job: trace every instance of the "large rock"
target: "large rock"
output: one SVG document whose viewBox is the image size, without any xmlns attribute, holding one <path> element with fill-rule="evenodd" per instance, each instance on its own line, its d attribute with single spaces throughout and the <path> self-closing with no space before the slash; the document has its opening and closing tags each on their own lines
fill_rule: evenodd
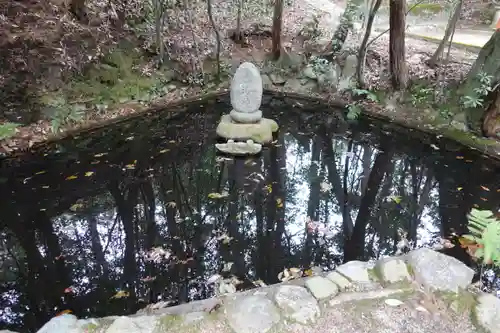
<svg viewBox="0 0 500 333">
<path fill-rule="evenodd" d="M 262 118 L 260 122 L 251 124 L 237 123 L 233 122 L 229 115 L 223 115 L 219 124 L 216 130 L 218 136 L 236 141 L 244 141 L 251 140 L 259 144 L 266 144 L 272 142 L 272 133 L 278 131 L 278 125 L 274 120 Z"/>
<path fill-rule="evenodd" d="M 484 293 L 479 296 L 477 300 L 478 304 L 476 307 L 475 312 L 477 319 L 478 323 L 491 332 L 500 332 L 500 299 L 491 294 Z"/>
<path fill-rule="evenodd" d="M 79 333 L 84 331 L 80 330 L 76 325 L 78 320 L 76 316 L 69 314 L 62 314 L 64 315 L 57 316 L 53 318 L 49 321 L 36 332 L 39 333 Z"/>
<path fill-rule="evenodd" d="M 474 271 L 458 260 L 454 258 L 426 248 L 422 248 L 417 250 L 412 251 L 407 254 L 407 260 L 411 267 L 415 276 L 416 281 L 434 290 L 450 291 L 457 292 L 459 288 L 464 289 L 470 284 L 474 275 Z"/>
<path fill-rule="evenodd" d="M 244 113 L 252 113 L 258 111 L 260 107 L 262 99 L 263 89 L 262 79 L 259 70 L 253 63 L 245 62 L 239 66 L 232 80 L 230 88 L 230 94 L 231 104 L 234 110 Z"/>
<path fill-rule="evenodd" d="M 402 281 L 411 281 L 412 279 L 408 271 L 406 264 L 402 259 L 396 258 L 390 258 L 384 259 L 378 261 L 375 266 L 375 270 L 382 276 L 380 276 L 384 281 L 392 283 Z"/>
<path fill-rule="evenodd" d="M 130 333 L 153 333 L 159 325 L 158 316 L 141 316 L 132 318 L 123 316 L 119 317 L 107 328 L 106 333 L 121 333 L 125 332 Z"/>
<path fill-rule="evenodd" d="M 275 298 L 277 305 L 282 309 L 286 316 L 299 323 L 304 324 L 315 322 L 320 315 L 320 309 L 315 298 L 303 287 L 292 285 L 283 285 L 276 291 Z"/>
<path fill-rule="evenodd" d="M 337 271 L 346 277 L 353 282 L 363 283 L 367 283 L 371 282 L 368 271 L 368 265 L 366 262 L 358 261 L 351 261 L 337 267 Z"/>
<path fill-rule="evenodd" d="M 278 310 L 271 300 L 262 295 L 252 295 L 254 296 L 242 297 L 238 297 L 229 302 L 225 307 L 226 314 L 228 323 L 235 332 L 242 333 L 264 333 L 270 331 L 280 320 L 280 315 Z"/>
</svg>

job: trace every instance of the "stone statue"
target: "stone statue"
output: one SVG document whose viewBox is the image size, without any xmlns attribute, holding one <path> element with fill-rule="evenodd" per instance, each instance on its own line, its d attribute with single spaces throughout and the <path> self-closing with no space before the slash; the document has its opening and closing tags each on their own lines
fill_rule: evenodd
<svg viewBox="0 0 500 333">
<path fill-rule="evenodd" d="M 257 154 L 261 151 L 262 146 L 271 142 L 273 133 L 278 130 L 278 125 L 274 120 L 263 118 L 260 108 L 262 100 L 263 89 L 261 76 L 257 67 L 253 63 L 245 62 L 239 66 L 232 80 L 230 88 L 230 94 L 232 109 L 229 114 L 223 115 L 216 130 L 217 135 L 228 140 L 226 144 L 216 144 L 216 148 L 220 151 L 230 154 L 239 155 L 250 155 Z"/>
</svg>

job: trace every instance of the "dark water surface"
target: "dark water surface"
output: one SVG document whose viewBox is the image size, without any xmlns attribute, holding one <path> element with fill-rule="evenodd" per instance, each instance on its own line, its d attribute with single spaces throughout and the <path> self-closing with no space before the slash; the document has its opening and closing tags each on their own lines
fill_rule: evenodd
<svg viewBox="0 0 500 333">
<path fill-rule="evenodd" d="M 232 160 L 217 156 L 214 145 L 216 124 L 222 113 L 231 110 L 227 97 L 177 108 L 188 110 L 171 119 L 167 111 L 98 130 L 84 136 L 60 141 L 21 158 L 2 160 L 0 168 L 0 327 L 33 332 L 58 312 L 68 309 L 81 318 L 133 313 L 151 303 L 161 300 L 177 304 L 213 296 L 213 286 L 206 283 L 212 276 L 230 267 L 225 276 L 234 275 L 244 282 L 238 287 L 246 288 L 259 279 L 269 284 L 278 282 L 278 272 L 291 267 L 332 269 L 341 262 L 356 259 L 367 260 L 395 254 L 399 240 L 398 229 L 406 231 L 413 247 L 431 246 L 454 232 L 460 234 L 466 231 L 466 215 L 473 206 L 498 212 L 500 200 L 500 165 L 454 143 L 404 130 L 376 121 L 361 119 L 354 124 L 339 123 L 331 108 L 296 100 L 266 96 L 263 107 L 265 116 L 276 119 L 282 128 L 275 142 L 257 158 Z M 447 252 L 470 265 L 471 261 L 462 248 L 456 246 Z M 155 256 L 151 256 L 151 248 L 157 248 Z"/>
</svg>

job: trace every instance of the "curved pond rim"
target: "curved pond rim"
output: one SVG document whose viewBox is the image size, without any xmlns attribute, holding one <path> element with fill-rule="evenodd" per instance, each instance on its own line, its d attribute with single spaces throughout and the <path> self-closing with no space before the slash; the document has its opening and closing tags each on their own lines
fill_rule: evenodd
<svg viewBox="0 0 500 333">
<path fill-rule="evenodd" d="M 35 151 L 49 144 L 65 139 L 84 135 L 91 132 L 104 127 L 121 124 L 138 118 L 150 116 L 160 112 L 171 114 L 167 117 L 172 119 L 183 114 L 188 109 L 183 106 L 192 103 L 202 103 L 206 101 L 213 103 L 220 99 L 229 97 L 229 89 L 224 89 L 221 91 L 213 92 L 173 102 L 162 104 L 157 104 L 151 107 L 126 115 L 120 116 L 95 123 L 94 122 L 68 130 L 58 135 L 53 136 L 44 141 L 36 143 L 28 150 L 18 150 L 0 157 L 0 161 L 7 159 L 21 156 L 30 151 Z M 481 144 L 475 141 L 487 138 L 471 136 L 470 133 L 462 132 L 464 136 L 468 137 L 471 142 L 467 143 L 450 135 L 453 130 L 440 128 L 433 129 L 420 127 L 416 124 L 413 124 L 378 113 L 364 108 L 361 117 L 369 121 L 382 122 L 390 126 L 392 130 L 422 139 L 422 135 L 426 136 L 429 144 L 433 144 L 443 142 L 443 139 L 468 149 L 476 151 L 480 154 L 492 159 L 500 161 L 500 145 L 489 144 L 489 145 Z M 311 102 L 324 109 L 329 108 L 344 110 L 343 114 L 346 115 L 348 103 L 342 100 L 330 100 L 324 97 L 303 95 L 299 93 L 264 89 L 264 97 L 268 96 L 278 98 L 290 98 L 302 104 L 294 107 L 294 112 L 301 112 L 314 113 L 311 109 Z"/>
</svg>

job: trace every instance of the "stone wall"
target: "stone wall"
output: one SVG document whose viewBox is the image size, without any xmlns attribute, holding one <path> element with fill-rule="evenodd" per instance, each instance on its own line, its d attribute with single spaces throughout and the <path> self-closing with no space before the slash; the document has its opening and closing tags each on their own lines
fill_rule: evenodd
<svg viewBox="0 0 500 333">
<path fill-rule="evenodd" d="M 321 272 L 310 277 L 295 279 L 279 284 L 172 307 L 164 307 L 163 303 L 154 304 L 132 316 L 110 317 L 95 319 L 77 319 L 74 315 L 66 314 L 52 319 L 37 333 L 118 333 L 217 332 L 254 333 L 277 332 L 336 332 L 340 333 L 375 332 L 385 332 L 433 333 L 443 331 L 461 333 L 480 332 L 473 322 L 490 332 L 500 332 L 500 299 L 490 294 L 481 293 L 470 285 L 474 271 L 456 259 L 428 249 L 418 249 L 403 256 L 386 258 L 373 263 L 352 261 L 342 265 L 332 272 Z"/>
</svg>

